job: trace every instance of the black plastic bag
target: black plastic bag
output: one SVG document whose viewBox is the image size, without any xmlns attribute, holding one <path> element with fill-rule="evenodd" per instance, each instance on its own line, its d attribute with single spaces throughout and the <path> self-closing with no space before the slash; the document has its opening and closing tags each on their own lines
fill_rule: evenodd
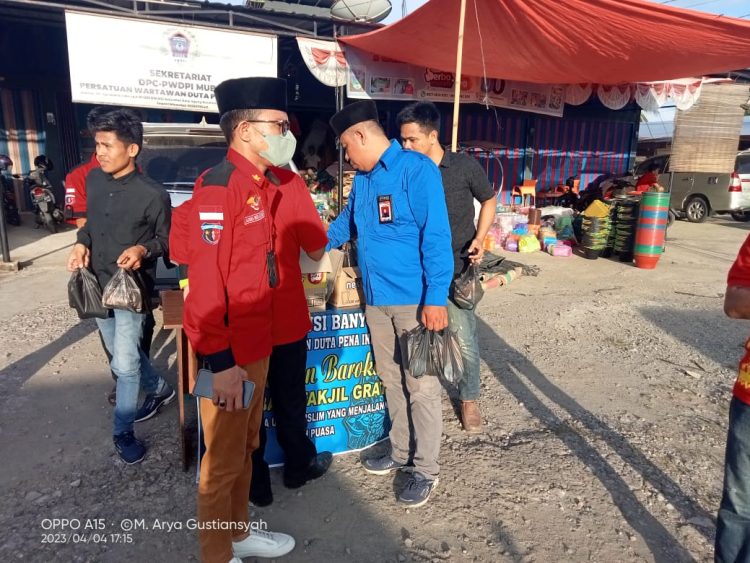
<svg viewBox="0 0 750 563">
<path fill-rule="evenodd" d="M 68 289 L 69 305 L 74 308 L 81 319 L 92 318 L 107 318 L 109 314 L 109 310 L 102 305 L 102 294 L 97 279 L 91 271 L 85 268 L 79 268 L 73 272 L 68 283 Z"/>
<path fill-rule="evenodd" d="M 430 332 L 422 325 L 412 330 L 407 333 L 408 367 L 410 373 L 412 377 L 417 378 L 421 377 L 430 372 L 432 360 L 430 350 Z"/>
<path fill-rule="evenodd" d="M 436 345 L 435 353 L 439 355 L 440 359 L 442 376 L 449 382 L 457 385 L 464 379 L 465 375 L 464 364 L 459 341 L 456 333 L 447 328 L 443 332 L 441 341 Z"/>
<path fill-rule="evenodd" d="M 454 291 L 453 300 L 460 308 L 470 310 L 474 309 L 484 295 L 484 291 L 481 285 L 477 269 L 474 265 L 470 265 L 454 282 Z"/>
<path fill-rule="evenodd" d="M 119 267 L 117 272 L 110 280 L 105 287 L 102 293 L 102 305 L 109 309 L 116 309 L 127 310 L 138 313 L 144 313 L 145 307 L 143 292 L 134 272 Z"/>
<path fill-rule="evenodd" d="M 460 347 L 456 333 L 446 329 L 442 331 L 429 331 L 424 326 L 420 326 L 407 333 L 408 363 L 409 371 L 412 377 L 418 378 L 426 375 L 441 376 L 451 383 L 456 384 L 464 378 L 464 367 Z"/>
</svg>

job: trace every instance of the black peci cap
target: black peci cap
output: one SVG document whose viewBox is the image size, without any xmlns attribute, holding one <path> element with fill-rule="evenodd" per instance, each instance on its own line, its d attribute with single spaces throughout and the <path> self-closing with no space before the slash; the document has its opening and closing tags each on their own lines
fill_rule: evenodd
<svg viewBox="0 0 750 563">
<path fill-rule="evenodd" d="M 363 100 L 346 106 L 332 117 L 329 122 L 331 127 L 336 135 L 340 137 L 348 128 L 358 123 L 371 120 L 378 121 L 378 112 L 375 102 L 368 100 Z"/>
<path fill-rule="evenodd" d="M 250 77 L 246 78 L 229 79 L 217 85 L 214 92 L 220 115 L 233 110 L 250 109 L 271 109 L 287 112 L 287 84 L 285 79 L 266 77 Z"/>
</svg>

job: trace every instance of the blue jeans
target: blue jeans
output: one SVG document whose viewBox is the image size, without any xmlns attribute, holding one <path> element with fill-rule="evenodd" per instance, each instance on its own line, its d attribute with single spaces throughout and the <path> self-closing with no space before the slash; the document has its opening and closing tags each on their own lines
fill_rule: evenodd
<svg viewBox="0 0 750 563">
<path fill-rule="evenodd" d="M 728 434 L 725 459 L 724 483 L 721 504 L 718 514 L 715 549 L 715 562 L 720 563 L 750 562 L 750 406 L 733 397 L 730 405 Z"/>
<path fill-rule="evenodd" d="M 155 370 L 147 357 L 139 347 L 146 315 L 123 310 L 113 310 L 113 316 L 106 319 L 96 319 L 104 344 L 112 357 L 110 367 L 117 377 L 113 431 L 114 435 L 132 431 L 137 408 L 139 388 L 143 388 L 146 394 L 155 393 L 167 384 Z"/>
<path fill-rule="evenodd" d="M 459 396 L 462 401 L 473 401 L 478 399 L 480 394 L 480 359 L 476 321 L 475 310 L 461 309 L 448 298 L 448 311 L 449 329 L 457 333 L 461 350 L 465 373 L 464 377 L 458 384 Z"/>
</svg>

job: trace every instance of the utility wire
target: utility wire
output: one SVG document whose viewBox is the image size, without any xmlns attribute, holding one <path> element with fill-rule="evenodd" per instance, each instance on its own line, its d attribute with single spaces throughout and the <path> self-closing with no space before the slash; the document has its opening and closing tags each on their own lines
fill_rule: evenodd
<svg viewBox="0 0 750 563">
<path fill-rule="evenodd" d="M 686 8 L 690 8 L 711 4 L 722 0 L 704 0 L 704 1 L 693 4 L 691 4 L 684 7 Z"/>
</svg>

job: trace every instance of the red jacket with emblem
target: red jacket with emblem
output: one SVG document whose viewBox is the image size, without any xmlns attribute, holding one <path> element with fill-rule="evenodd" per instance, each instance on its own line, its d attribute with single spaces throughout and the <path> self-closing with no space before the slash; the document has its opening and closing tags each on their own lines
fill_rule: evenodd
<svg viewBox="0 0 750 563">
<path fill-rule="evenodd" d="M 95 152 L 88 161 L 77 166 L 70 171 L 66 176 L 64 181 L 65 187 L 65 210 L 69 212 L 72 218 L 86 218 L 87 214 L 87 202 L 86 179 L 90 171 L 100 167 Z"/>
<path fill-rule="evenodd" d="M 189 293 L 185 301 L 183 323 L 187 335 L 195 351 L 207 361 L 214 372 L 257 361 L 270 355 L 272 344 L 271 328 L 272 316 L 271 292 L 266 257 L 270 248 L 271 234 L 267 200 L 263 188 L 265 181 L 252 164 L 231 148 L 224 161 L 201 175 L 196 182 L 193 197 L 173 211 L 173 227 L 170 234 L 171 256 L 175 262 L 188 266 Z"/>
</svg>

